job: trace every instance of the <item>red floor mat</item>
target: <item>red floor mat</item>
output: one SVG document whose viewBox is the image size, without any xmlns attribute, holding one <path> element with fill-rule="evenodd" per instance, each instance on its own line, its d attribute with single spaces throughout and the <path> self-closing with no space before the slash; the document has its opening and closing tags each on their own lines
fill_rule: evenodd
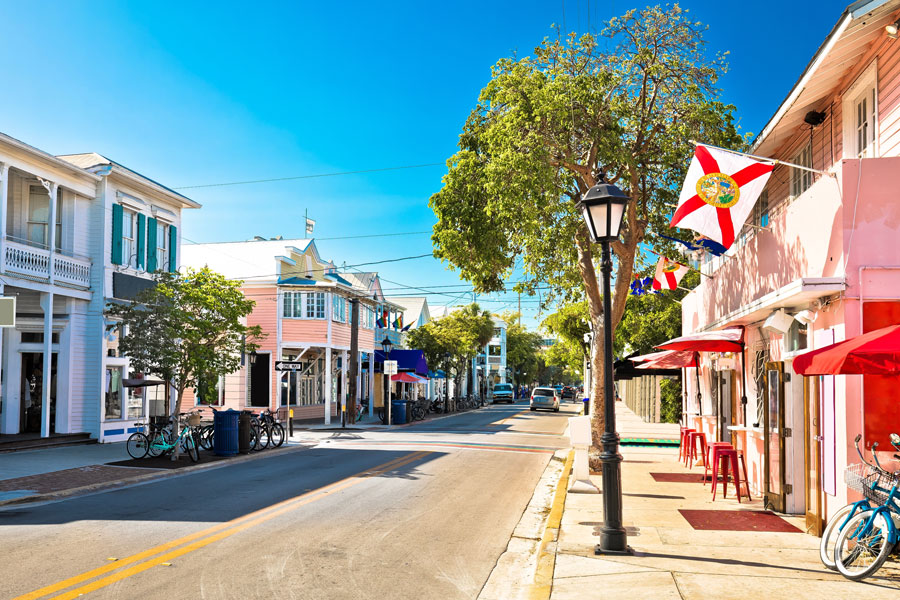
<svg viewBox="0 0 900 600">
<path fill-rule="evenodd" d="M 802 533 L 801 530 L 792 525 L 780 517 L 769 511 L 693 510 L 678 509 L 682 515 L 695 530 L 757 531 L 764 532 L 791 532 Z"/>
</svg>

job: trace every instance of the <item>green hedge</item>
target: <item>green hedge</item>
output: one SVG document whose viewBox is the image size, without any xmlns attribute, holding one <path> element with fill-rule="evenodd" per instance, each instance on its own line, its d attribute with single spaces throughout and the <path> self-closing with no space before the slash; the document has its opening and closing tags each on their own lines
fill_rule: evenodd
<svg viewBox="0 0 900 600">
<path fill-rule="evenodd" d="M 661 401 L 660 416 L 661 422 L 672 423 L 676 423 L 680 422 L 682 407 L 682 391 L 680 379 L 663 379 L 660 383 Z"/>
</svg>

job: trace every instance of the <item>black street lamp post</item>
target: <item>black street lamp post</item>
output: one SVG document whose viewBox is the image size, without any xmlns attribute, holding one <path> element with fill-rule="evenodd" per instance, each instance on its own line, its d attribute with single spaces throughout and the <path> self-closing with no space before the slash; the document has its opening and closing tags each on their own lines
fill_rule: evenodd
<svg viewBox="0 0 900 600">
<path fill-rule="evenodd" d="M 383 375 L 386 381 L 386 389 L 387 393 L 385 396 L 384 405 L 384 411 L 385 419 L 384 424 L 390 426 L 391 424 L 391 375 L 387 374 L 387 369 L 383 367 Z M 386 367 L 385 363 L 389 360 L 393 345 L 387 334 L 381 343 L 385 357 L 383 365 Z"/>
<path fill-rule="evenodd" d="M 603 409 L 605 427 L 601 439 L 602 451 L 600 457 L 601 465 L 604 523 L 600 533 L 600 542 L 595 548 L 595 554 L 630 554 L 631 550 L 627 543 L 627 535 L 622 523 L 621 456 L 618 451 L 619 437 L 616 431 L 611 314 L 611 288 L 610 283 L 612 267 L 610 243 L 618 239 L 626 205 L 629 199 L 615 184 L 599 183 L 588 190 L 577 205 L 582 214 L 592 242 L 602 244 L 601 267 L 603 283 L 604 402 Z"/>
</svg>

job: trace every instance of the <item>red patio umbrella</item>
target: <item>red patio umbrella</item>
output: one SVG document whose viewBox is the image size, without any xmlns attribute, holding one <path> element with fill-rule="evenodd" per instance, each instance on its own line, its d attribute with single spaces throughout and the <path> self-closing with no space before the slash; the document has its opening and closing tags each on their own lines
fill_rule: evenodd
<svg viewBox="0 0 900 600">
<path fill-rule="evenodd" d="M 662 350 L 682 350 L 716 352 L 739 352 L 743 350 L 743 328 L 732 328 L 716 331 L 710 331 L 678 337 L 656 346 Z"/>
<path fill-rule="evenodd" d="M 422 381 L 418 377 L 413 374 L 405 372 L 400 372 L 390 377 L 392 382 L 415 383 L 419 383 Z"/>
<path fill-rule="evenodd" d="M 796 373 L 803 375 L 869 374 L 876 375 L 900 375 L 900 325 L 892 325 L 814 350 L 809 351 L 796 357 L 793 362 L 793 368 Z"/>
</svg>

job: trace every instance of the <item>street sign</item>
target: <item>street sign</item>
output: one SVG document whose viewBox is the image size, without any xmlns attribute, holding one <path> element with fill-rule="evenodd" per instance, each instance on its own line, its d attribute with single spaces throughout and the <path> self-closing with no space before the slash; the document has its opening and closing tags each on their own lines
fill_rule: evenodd
<svg viewBox="0 0 900 600">
<path fill-rule="evenodd" d="M 398 361 L 385 360 L 384 363 L 384 373 L 388 375 L 396 375 L 398 372 Z"/>
<path fill-rule="evenodd" d="M 8 297 L 0 297 L 0 327 L 15 327 L 16 305 L 16 296 L 10 296 Z"/>
<path fill-rule="evenodd" d="M 304 363 L 297 361 L 276 361 L 275 366 L 275 371 L 298 371 L 304 369 Z"/>
</svg>

